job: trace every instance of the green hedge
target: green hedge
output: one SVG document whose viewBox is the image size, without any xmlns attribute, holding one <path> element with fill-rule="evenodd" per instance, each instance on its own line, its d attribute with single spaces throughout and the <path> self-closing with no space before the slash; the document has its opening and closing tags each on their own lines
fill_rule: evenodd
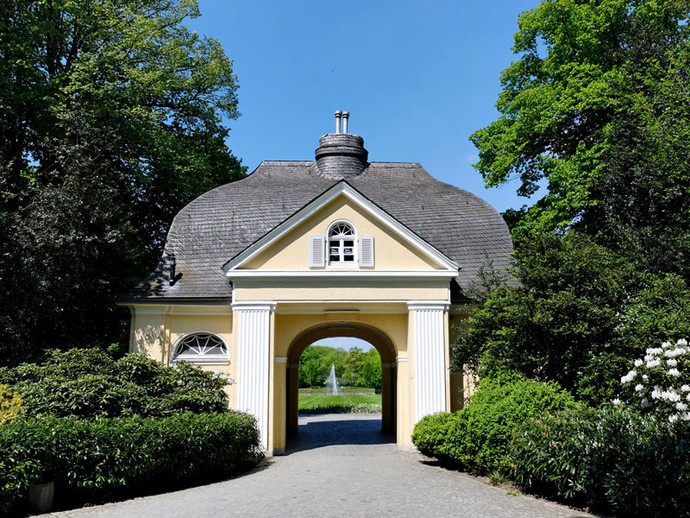
<svg viewBox="0 0 690 518">
<path fill-rule="evenodd" d="M 527 423 L 513 441 L 510 454 L 514 462 L 513 478 L 525 489 L 548 496 L 555 496 L 572 503 L 619 516 L 690 516 L 690 424 L 686 422 L 673 423 L 621 409 L 604 407 L 598 410 L 585 410 L 565 412 L 540 418 Z"/>
<path fill-rule="evenodd" d="M 574 398 L 554 383 L 541 383 L 513 374 L 503 374 L 502 377 L 482 379 L 478 390 L 471 400 L 468 406 L 453 414 L 443 413 L 425 417 L 415 426 L 412 441 L 422 453 L 476 474 L 488 474 L 494 472 L 509 473 L 511 466 L 508 454 L 510 442 L 515 432 L 526 420 L 537 417 L 545 413 L 575 407 Z"/>
<path fill-rule="evenodd" d="M 227 397 L 224 391 L 226 381 L 185 362 L 169 368 L 155 360 L 140 354 L 128 354 L 117 360 L 101 349 L 74 349 L 66 351 L 51 350 L 47 352 L 43 361 L 37 364 L 23 364 L 14 368 L 0 368 L 0 383 L 5 383 L 22 396 L 24 413 L 29 416 L 77 417 L 81 418 L 138 416 L 147 417 L 164 417 L 187 411 L 198 413 L 209 412 L 224 412 L 228 407 Z"/>
<path fill-rule="evenodd" d="M 154 419 L 137 417 L 87 420 L 49 417 L 19 419 L 0 427 L 0 514 L 26 511 L 28 488 L 33 483 L 55 481 L 57 506 L 70 507 L 86 502 L 98 502 L 176 488 L 222 478 L 241 472 L 261 458 L 258 447 L 259 434 L 253 417 L 237 412 L 202 414 L 185 413 L 170 417 Z"/>
</svg>

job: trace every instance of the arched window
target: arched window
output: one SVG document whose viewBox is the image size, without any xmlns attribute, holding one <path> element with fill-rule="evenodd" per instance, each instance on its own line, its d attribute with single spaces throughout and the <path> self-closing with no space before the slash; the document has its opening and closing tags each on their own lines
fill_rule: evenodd
<svg viewBox="0 0 690 518">
<path fill-rule="evenodd" d="M 348 263 L 355 263 L 355 250 L 356 234 L 354 228 L 349 223 L 343 222 L 336 222 L 329 230 L 328 238 L 329 264 Z"/>
<path fill-rule="evenodd" d="M 191 363 L 204 363 L 209 364 L 226 363 L 228 360 L 228 352 L 227 347 L 223 341 L 218 337 L 212 334 L 204 333 L 196 333 L 188 335 L 182 339 L 174 349 L 173 362 L 180 361 L 188 361 Z"/>
</svg>

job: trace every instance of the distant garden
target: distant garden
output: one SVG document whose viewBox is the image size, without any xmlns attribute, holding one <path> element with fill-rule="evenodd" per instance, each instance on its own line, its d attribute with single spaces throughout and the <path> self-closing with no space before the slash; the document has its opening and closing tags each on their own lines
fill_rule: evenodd
<svg viewBox="0 0 690 518">
<path fill-rule="evenodd" d="M 381 413 L 381 386 L 382 380 L 381 359 L 377 350 L 372 348 L 365 352 L 359 347 L 352 347 L 348 350 L 321 345 L 312 345 L 303 352 L 299 364 L 299 382 L 300 386 L 298 407 L 300 413 Z M 327 383 L 332 368 L 339 389 L 337 394 L 333 394 Z"/>
</svg>

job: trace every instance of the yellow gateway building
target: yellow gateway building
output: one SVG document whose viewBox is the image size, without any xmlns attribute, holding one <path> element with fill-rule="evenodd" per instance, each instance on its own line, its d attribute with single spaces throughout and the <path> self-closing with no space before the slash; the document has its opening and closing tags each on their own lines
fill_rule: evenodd
<svg viewBox="0 0 690 518">
<path fill-rule="evenodd" d="M 336 132 L 322 136 L 313 161 L 265 161 L 245 179 L 213 189 L 191 202 L 174 218 L 158 269 L 122 301 L 132 310 L 130 351 L 142 351 L 166 364 L 188 361 L 228 376 L 230 407 L 253 414 L 258 420 L 262 444 L 268 454 L 282 454 L 291 433 L 297 430 L 298 364 L 302 351 L 317 340 L 329 337 L 357 337 L 371 343 L 381 355 L 383 375 L 382 398 L 382 429 L 395 434 L 398 445 L 410 446 L 413 427 L 424 415 L 460 408 L 467 379 L 449 372 L 449 352 L 455 321 L 462 319 L 467 300 L 464 294 L 478 279 L 480 268 L 490 262 L 497 271 L 507 268 L 512 250 L 510 235 L 502 217 L 484 201 L 470 193 L 434 179 L 419 163 L 370 163 L 361 137 L 347 133 L 347 113 L 336 112 Z"/>
</svg>

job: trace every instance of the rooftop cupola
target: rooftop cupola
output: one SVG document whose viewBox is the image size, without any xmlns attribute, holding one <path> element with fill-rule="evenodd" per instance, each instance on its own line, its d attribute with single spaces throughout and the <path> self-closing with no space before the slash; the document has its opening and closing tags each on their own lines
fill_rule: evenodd
<svg viewBox="0 0 690 518">
<path fill-rule="evenodd" d="M 367 165 L 368 153 L 364 146 L 362 137 L 348 133 L 349 112 L 339 110 L 335 112 L 336 124 L 336 132 L 323 135 L 320 139 L 320 145 L 315 153 L 317 170 L 324 176 L 331 178 L 349 178 L 359 175 Z"/>
</svg>

